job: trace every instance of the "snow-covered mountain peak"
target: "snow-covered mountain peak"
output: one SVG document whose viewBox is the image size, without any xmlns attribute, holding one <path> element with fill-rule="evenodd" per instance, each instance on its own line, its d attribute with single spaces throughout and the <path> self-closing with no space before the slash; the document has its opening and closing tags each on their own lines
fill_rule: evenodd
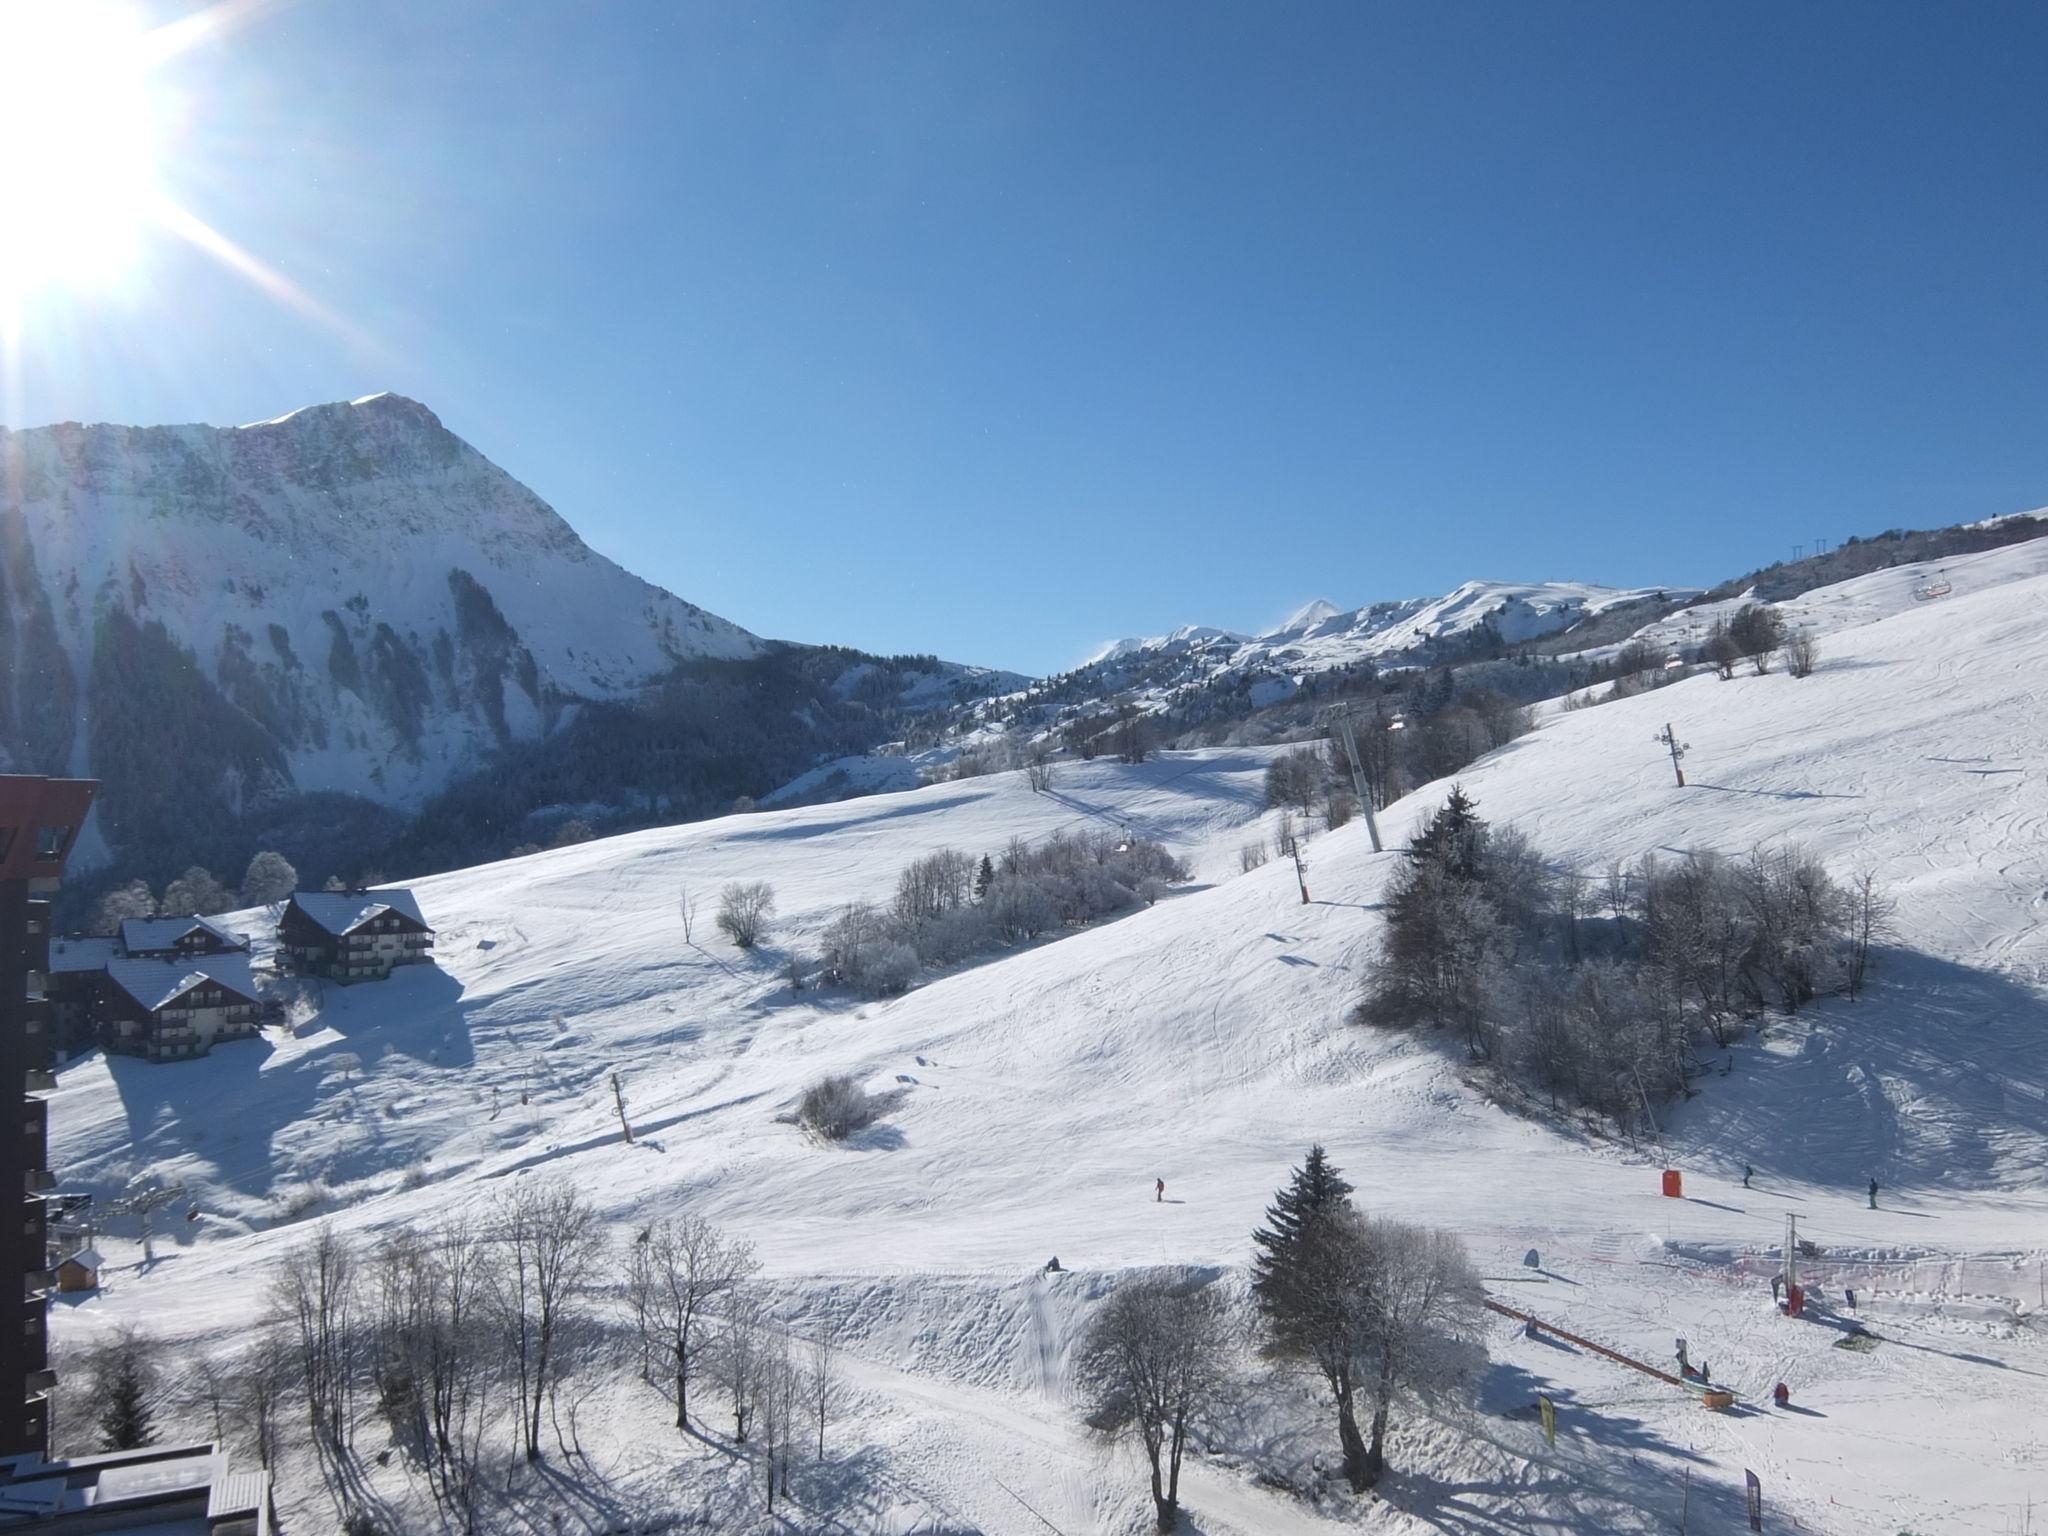
<svg viewBox="0 0 2048 1536">
<path fill-rule="evenodd" d="M 590 549 L 549 505 L 444 426 L 431 409 L 399 394 L 320 404 L 238 428 L 62 424 L 0 434 L 0 551 L 12 588 L 0 605 L 0 738 L 14 767 L 102 773 L 126 755 L 114 736 L 131 707 L 101 692 L 134 684 L 161 691 L 173 673 L 190 672 L 192 729 L 207 741 L 237 740 L 233 762 L 219 765 L 248 798 L 327 788 L 410 806 L 501 744 L 545 734 L 580 701 L 625 698 L 688 657 L 750 657 L 762 648 L 755 636 L 641 579 Z M 31 697 L 57 701 L 36 720 L 25 713 Z"/>
<path fill-rule="evenodd" d="M 1331 620 L 1343 616 L 1344 610 L 1328 600 L 1319 598 L 1306 604 L 1273 629 L 1265 632 L 1269 635 L 1305 633 Z"/>
</svg>

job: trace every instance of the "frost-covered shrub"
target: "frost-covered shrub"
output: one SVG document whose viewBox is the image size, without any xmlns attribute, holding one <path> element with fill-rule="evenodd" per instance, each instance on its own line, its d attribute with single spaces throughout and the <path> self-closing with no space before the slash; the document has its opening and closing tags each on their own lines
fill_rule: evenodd
<svg viewBox="0 0 2048 1536">
<path fill-rule="evenodd" d="M 721 892 L 715 921 L 718 928 L 740 949 L 753 948 L 762 935 L 775 904 L 772 888 L 767 882 L 730 882 Z"/>
<path fill-rule="evenodd" d="M 835 915 L 822 936 L 820 963 L 823 980 L 875 996 L 902 991 L 915 981 L 922 968 L 954 965 L 1001 946 L 1034 940 L 1065 926 L 1081 926 L 1161 898 L 1170 886 L 1190 878 L 1187 866 L 1159 843 L 1132 836 L 1100 832 L 1079 834 L 1060 833 L 1033 847 L 1016 838 L 999 856 L 975 857 L 943 848 L 914 861 L 902 871 L 893 900 L 886 910 L 866 902 L 852 902 Z"/>
<path fill-rule="evenodd" d="M 274 1198 L 276 1210 L 275 1221 L 280 1224 L 302 1220 L 333 1200 L 332 1190 L 322 1181 L 315 1180 L 309 1183 L 283 1186 L 276 1191 Z"/>
<path fill-rule="evenodd" d="M 815 1133 L 831 1140 L 841 1140 L 872 1124 L 881 1113 L 881 1105 L 851 1075 L 833 1075 L 819 1080 L 804 1091 L 798 1106 L 798 1120 Z"/>
<path fill-rule="evenodd" d="M 868 954 L 863 974 L 863 988 L 875 995 L 892 995 L 905 991 L 914 983 L 921 972 L 919 958 L 914 950 L 900 942 L 889 940 L 882 943 Z"/>
</svg>

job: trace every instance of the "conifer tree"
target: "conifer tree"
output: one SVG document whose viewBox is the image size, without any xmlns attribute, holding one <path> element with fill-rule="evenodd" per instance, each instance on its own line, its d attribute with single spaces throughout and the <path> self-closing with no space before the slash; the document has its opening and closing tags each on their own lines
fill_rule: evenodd
<svg viewBox="0 0 2048 1536">
<path fill-rule="evenodd" d="M 1307 1260 L 1306 1251 L 1319 1225 L 1350 1209 L 1349 1197 L 1353 1188 L 1329 1160 L 1320 1142 L 1310 1147 L 1303 1165 L 1293 1171 L 1288 1184 L 1280 1190 L 1266 1212 L 1267 1225 L 1254 1231 L 1253 1292 L 1264 1314 L 1277 1325 L 1288 1310 L 1288 1298 Z"/>
<path fill-rule="evenodd" d="M 1445 804 L 1433 816 L 1429 824 L 1413 839 L 1407 855 L 1415 865 L 1433 864 L 1466 881 L 1481 877 L 1489 830 L 1476 813 L 1476 805 L 1455 783 Z"/>
<path fill-rule="evenodd" d="M 153 1417 L 149 1406 L 152 1373 L 144 1341 L 133 1332 L 123 1332 L 106 1350 L 93 1374 L 101 1405 L 98 1422 L 104 1450 L 111 1452 L 137 1449 L 151 1444 L 154 1438 Z"/>
<path fill-rule="evenodd" d="M 974 894 L 977 902 L 985 900 L 995 877 L 995 872 L 991 857 L 985 853 L 979 865 L 974 884 Z"/>
<path fill-rule="evenodd" d="M 1349 1200 L 1350 1188 L 1317 1145 L 1267 1210 L 1268 1225 L 1254 1232 L 1253 1288 L 1273 1354 L 1303 1363 L 1319 1374 L 1332 1396 L 1346 1477 L 1356 1492 L 1368 1485 L 1369 1448 L 1357 1422 L 1362 1359 L 1367 1352 L 1372 1318 L 1372 1255 L 1364 1238 L 1365 1224 Z"/>
</svg>

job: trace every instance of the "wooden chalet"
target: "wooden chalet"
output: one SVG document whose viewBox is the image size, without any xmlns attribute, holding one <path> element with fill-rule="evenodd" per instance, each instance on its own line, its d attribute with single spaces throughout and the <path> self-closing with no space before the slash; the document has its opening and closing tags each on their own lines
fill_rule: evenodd
<svg viewBox="0 0 2048 1536">
<path fill-rule="evenodd" d="M 200 954 L 223 954 L 247 949 L 247 943 L 200 916 L 124 919 L 119 930 L 120 952 L 129 958 L 177 958 Z"/>
<path fill-rule="evenodd" d="M 88 1246 L 77 1250 L 61 1260 L 56 1267 L 58 1289 L 63 1292 L 88 1292 L 97 1290 L 100 1285 L 100 1273 L 104 1262 L 97 1249 Z"/>
<path fill-rule="evenodd" d="M 433 930 L 425 922 L 413 893 L 403 887 L 349 892 L 294 892 L 279 918 L 276 957 L 280 968 L 347 982 L 386 978 L 396 966 L 432 963 Z"/>
<path fill-rule="evenodd" d="M 219 1041 L 255 1037 L 261 1021 L 261 1004 L 246 954 L 237 951 L 175 959 L 120 957 L 107 962 L 97 1021 L 98 1040 L 108 1050 L 160 1061 L 204 1055 Z"/>
</svg>

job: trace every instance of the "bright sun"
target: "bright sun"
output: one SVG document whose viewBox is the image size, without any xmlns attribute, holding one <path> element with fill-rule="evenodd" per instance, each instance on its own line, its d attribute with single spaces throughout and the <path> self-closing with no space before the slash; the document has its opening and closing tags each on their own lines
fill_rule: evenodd
<svg viewBox="0 0 2048 1536">
<path fill-rule="evenodd" d="M 21 301 L 44 289 L 98 287 L 119 278 L 132 265 L 145 227 L 159 216 L 149 73 L 152 57 L 149 34 L 131 10 L 95 0 L 0 0 L 0 301 Z"/>
</svg>

